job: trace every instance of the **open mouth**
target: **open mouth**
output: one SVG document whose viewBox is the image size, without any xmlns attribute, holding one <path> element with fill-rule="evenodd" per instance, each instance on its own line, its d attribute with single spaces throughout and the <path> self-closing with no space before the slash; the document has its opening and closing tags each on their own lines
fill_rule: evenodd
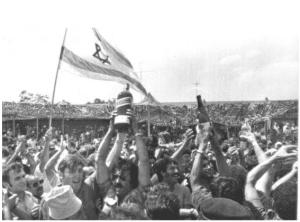
<svg viewBox="0 0 300 222">
<path fill-rule="evenodd" d="M 122 185 L 118 184 L 114 187 L 117 189 L 121 189 L 122 187 Z"/>
<path fill-rule="evenodd" d="M 76 181 L 78 180 L 74 181 L 71 181 L 75 184 L 77 184 L 81 181 L 80 180 Z"/>
<path fill-rule="evenodd" d="M 180 176 L 178 175 L 180 174 L 176 173 L 171 176 L 174 178 L 178 178 Z"/>
</svg>

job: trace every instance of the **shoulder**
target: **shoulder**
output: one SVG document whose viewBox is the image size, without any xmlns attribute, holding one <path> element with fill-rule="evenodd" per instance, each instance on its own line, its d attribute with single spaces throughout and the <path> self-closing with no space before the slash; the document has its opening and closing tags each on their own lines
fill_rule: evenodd
<svg viewBox="0 0 300 222">
<path fill-rule="evenodd" d="M 95 181 L 96 181 L 96 177 L 95 174 L 91 174 L 93 175 L 87 177 L 84 181 L 84 183 L 86 183 L 88 185 L 92 186 Z"/>
<path fill-rule="evenodd" d="M 38 202 L 39 202 L 37 198 L 32 195 L 33 194 L 28 191 L 25 191 L 25 195 L 28 200 L 34 203 L 38 204 Z"/>
<path fill-rule="evenodd" d="M 199 186 L 199 188 L 193 191 L 191 195 L 191 198 L 193 206 L 197 209 L 199 208 L 200 204 L 204 202 L 206 200 L 212 198 L 211 192 L 207 190 L 204 186 Z"/>
<path fill-rule="evenodd" d="M 187 189 L 189 188 L 180 184 L 176 184 L 175 186 L 175 190 L 179 190 L 181 192 L 189 192 L 190 193 L 189 189 Z"/>
</svg>

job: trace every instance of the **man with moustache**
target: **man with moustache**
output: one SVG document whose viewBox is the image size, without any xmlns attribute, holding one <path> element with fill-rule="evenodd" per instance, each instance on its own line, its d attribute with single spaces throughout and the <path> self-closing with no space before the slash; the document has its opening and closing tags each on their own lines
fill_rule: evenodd
<svg viewBox="0 0 300 222">
<path fill-rule="evenodd" d="M 26 190 L 28 191 L 40 202 L 44 193 L 43 184 L 44 180 L 43 179 L 39 179 L 37 176 L 31 175 L 27 175 L 26 179 L 26 183 L 27 187 Z"/>
<path fill-rule="evenodd" d="M 138 131 L 137 121 L 131 110 L 127 110 L 126 114 L 130 116 L 132 124 L 131 123 L 132 132 L 135 137 L 139 162 L 138 166 L 129 160 L 119 158 L 127 133 L 123 132 L 117 132 L 116 140 L 113 147 L 109 153 L 109 146 L 115 131 L 113 123 L 113 116 L 111 119 L 109 129 L 102 141 L 96 155 L 96 180 L 102 196 L 104 197 L 104 206 L 101 212 L 108 213 L 112 206 L 120 205 L 123 203 L 135 203 L 143 206 L 145 199 L 143 192 L 146 187 L 150 185 L 150 169 L 148 153 L 145 145 L 143 141 L 142 136 Z"/>
</svg>

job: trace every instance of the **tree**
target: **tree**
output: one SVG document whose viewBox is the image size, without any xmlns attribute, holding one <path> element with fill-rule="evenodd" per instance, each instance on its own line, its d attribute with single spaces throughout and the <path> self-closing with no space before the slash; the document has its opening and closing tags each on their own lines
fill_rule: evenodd
<svg viewBox="0 0 300 222">
<path fill-rule="evenodd" d="M 102 102 L 99 98 L 95 98 L 97 99 L 94 99 L 94 103 L 96 104 L 100 104 Z"/>
</svg>

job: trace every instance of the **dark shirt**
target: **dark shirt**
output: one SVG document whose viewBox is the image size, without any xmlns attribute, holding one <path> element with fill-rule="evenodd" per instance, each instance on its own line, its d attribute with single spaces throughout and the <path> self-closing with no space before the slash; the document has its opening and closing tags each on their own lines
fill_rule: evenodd
<svg viewBox="0 0 300 222">
<path fill-rule="evenodd" d="M 103 202 L 103 195 L 104 197 L 105 193 L 103 193 L 102 189 L 100 189 L 96 179 L 96 174 L 92 174 L 92 175 L 88 177 L 85 181 L 86 184 L 91 188 L 93 193 L 92 200 L 94 204 L 95 204 L 98 199 L 102 200 Z M 98 208 L 96 209 L 97 213 L 100 213 L 98 209 Z"/>
<path fill-rule="evenodd" d="M 97 218 L 95 202 L 93 201 L 94 199 L 94 195 L 92 187 L 87 183 L 85 182 L 83 182 L 81 187 L 76 196 L 82 201 L 83 210 L 85 213 L 87 217 L 87 220 L 95 220 L 99 218 Z"/>
</svg>

